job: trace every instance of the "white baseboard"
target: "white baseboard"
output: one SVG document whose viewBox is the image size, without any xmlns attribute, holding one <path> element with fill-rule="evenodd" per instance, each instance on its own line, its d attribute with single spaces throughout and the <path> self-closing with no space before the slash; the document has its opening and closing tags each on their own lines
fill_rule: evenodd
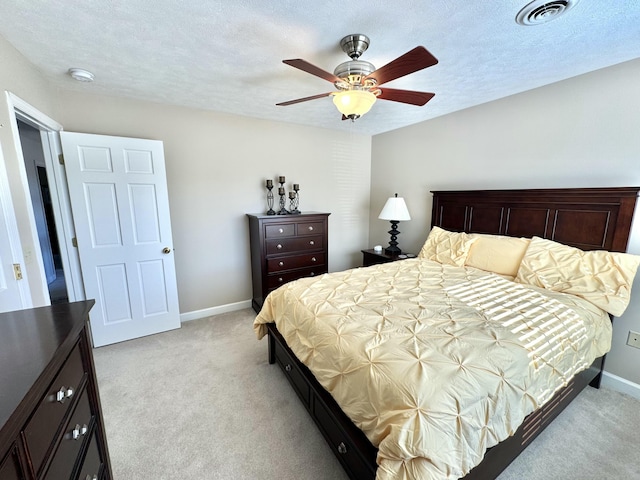
<svg viewBox="0 0 640 480">
<path fill-rule="evenodd" d="M 251 300 L 246 300 L 244 301 L 208 308 L 200 310 L 182 313 L 180 315 L 180 323 L 190 321 L 230 312 L 244 309 L 251 308 Z"/>
<path fill-rule="evenodd" d="M 627 394 L 635 398 L 640 399 L 640 385 L 605 371 L 604 370 L 602 378 L 601 386 Z"/>
</svg>

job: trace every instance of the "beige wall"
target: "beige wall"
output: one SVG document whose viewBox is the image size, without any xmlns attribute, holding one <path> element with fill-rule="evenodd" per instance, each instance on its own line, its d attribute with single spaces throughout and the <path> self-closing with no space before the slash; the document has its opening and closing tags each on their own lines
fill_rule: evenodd
<svg viewBox="0 0 640 480">
<path fill-rule="evenodd" d="M 640 60 L 636 60 L 489 103 L 385 134 L 373 137 L 370 233 L 370 244 L 388 242 L 388 223 L 376 219 L 386 199 L 394 191 L 405 197 L 412 216 L 412 221 L 400 223 L 399 246 L 407 251 L 418 251 L 428 232 L 431 218 L 431 190 L 462 189 L 640 186 L 640 90 L 637 85 L 640 74 Z M 640 350 L 625 345 L 629 329 L 640 331 L 640 278 L 633 286 L 632 303 L 624 316 L 614 322 L 614 345 L 605 365 L 607 371 L 640 385 Z M 637 214 L 628 251 L 640 255 L 640 221 Z"/>
<path fill-rule="evenodd" d="M 59 92 L 55 118 L 69 131 L 156 139 L 164 142 L 180 305 L 180 312 L 186 313 L 251 299 L 250 264 L 246 213 L 263 213 L 266 209 L 264 180 L 285 174 L 289 190 L 292 183 L 300 183 L 302 211 L 329 211 L 329 269 L 333 271 L 351 268 L 360 262 L 359 250 L 367 243 L 368 231 L 371 137 L 172 106 L 68 92 Z"/>
</svg>

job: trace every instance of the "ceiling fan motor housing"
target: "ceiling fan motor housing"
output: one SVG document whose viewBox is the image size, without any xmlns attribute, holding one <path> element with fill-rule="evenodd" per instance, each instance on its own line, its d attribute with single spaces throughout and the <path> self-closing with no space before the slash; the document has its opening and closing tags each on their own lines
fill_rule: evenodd
<svg viewBox="0 0 640 480">
<path fill-rule="evenodd" d="M 342 90 L 357 86 L 368 88 L 375 86 L 376 82 L 374 79 L 363 79 L 375 71 L 375 66 L 369 62 L 358 60 L 352 60 L 338 65 L 334 71 L 334 75 L 343 80 L 342 82 L 335 82 L 335 87 Z"/>
</svg>

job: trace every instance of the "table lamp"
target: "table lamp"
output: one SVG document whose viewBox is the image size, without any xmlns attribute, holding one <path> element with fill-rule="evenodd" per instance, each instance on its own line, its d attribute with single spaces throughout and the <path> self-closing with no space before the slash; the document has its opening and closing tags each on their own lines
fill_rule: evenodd
<svg viewBox="0 0 640 480">
<path fill-rule="evenodd" d="M 387 232 L 391 235 L 391 239 L 389 243 L 389 247 L 385 248 L 385 253 L 392 255 L 396 255 L 401 254 L 401 250 L 398 246 L 397 237 L 401 232 L 397 230 L 397 226 L 400 221 L 406 221 L 411 219 L 404 199 L 396 193 L 394 197 L 390 197 L 385 204 L 378 218 L 384 220 L 389 220 L 391 223 L 391 230 Z"/>
</svg>

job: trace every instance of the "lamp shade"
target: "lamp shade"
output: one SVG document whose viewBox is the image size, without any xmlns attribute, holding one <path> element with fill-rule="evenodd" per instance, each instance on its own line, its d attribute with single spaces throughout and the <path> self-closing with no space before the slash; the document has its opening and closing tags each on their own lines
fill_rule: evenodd
<svg viewBox="0 0 640 480">
<path fill-rule="evenodd" d="M 395 196 L 388 199 L 383 208 L 378 218 L 384 220 L 406 221 L 411 219 L 410 215 L 403 197 L 398 197 L 396 193 Z"/>
<path fill-rule="evenodd" d="M 333 101 L 338 110 L 344 115 L 348 117 L 350 115 L 361 116 L 368 112 L 376 101 L 376 96 L 371 92 L 364 90 L 346 90 L 338 93 L 333 96 Z"/>
</svg>

